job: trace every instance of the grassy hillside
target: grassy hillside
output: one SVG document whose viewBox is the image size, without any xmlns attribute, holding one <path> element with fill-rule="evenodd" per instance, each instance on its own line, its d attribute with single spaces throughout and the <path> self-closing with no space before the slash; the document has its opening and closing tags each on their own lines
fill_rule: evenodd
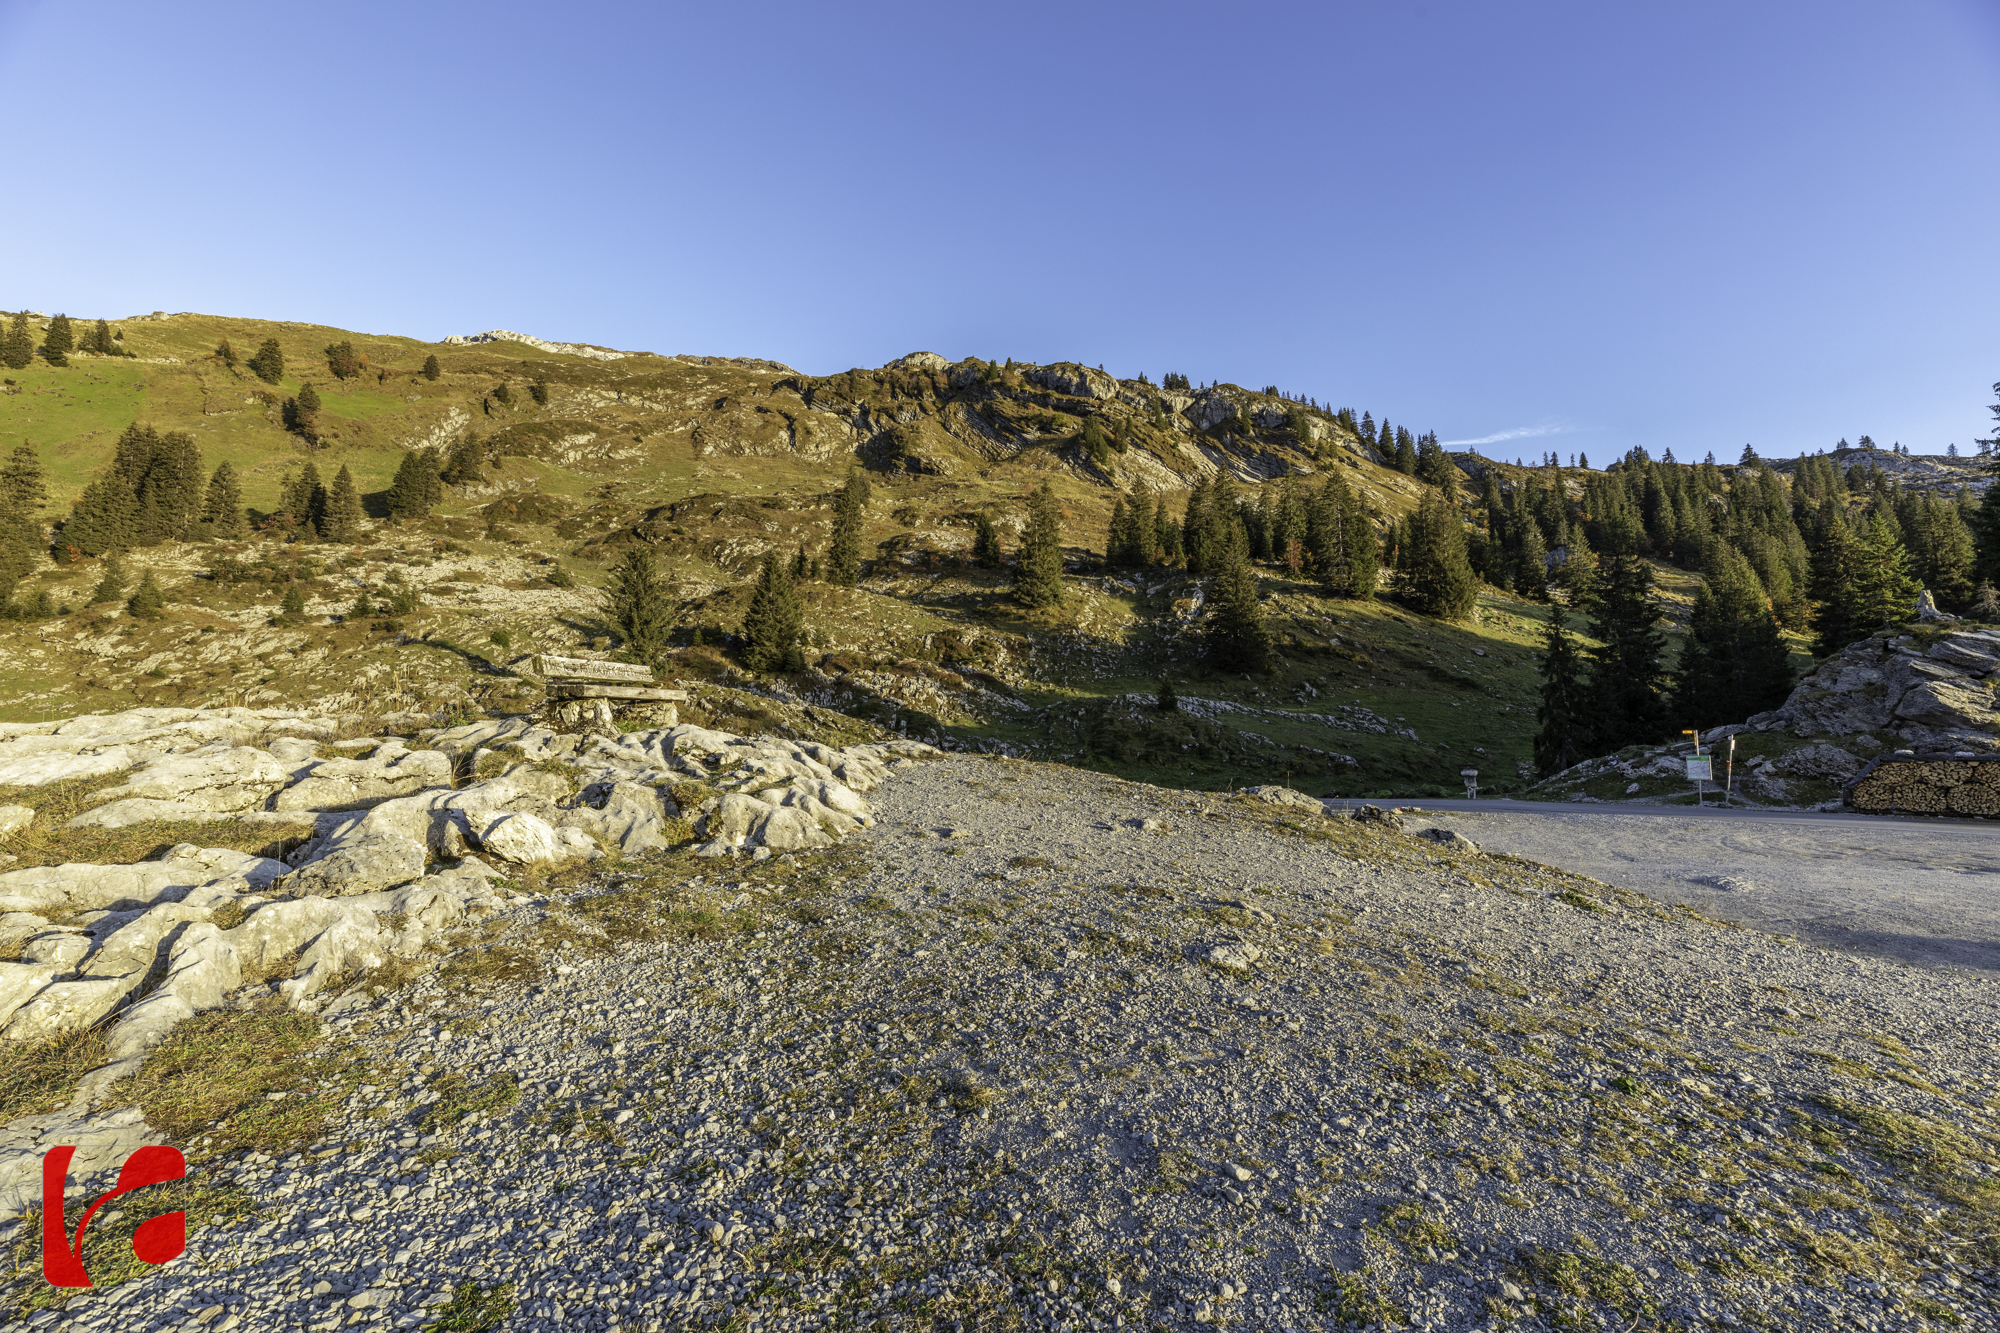
<svg viewBox="0 0 2000 1333">
<path fill-rule="evenodd" d="M 477 484 L 453 489 L 439 515 L 421 526 L 380 523 L 353 549 L 263 539 L 154 548 L 132 558 L 161 575 L 174 606 L 163 624 L 136 623 L 115 606 L 84 607 L 98 567 L 44 567 L 32 579 L 74 612 L 51 622 L 0 625 L 0 713 L 13 718 L 132 704 L 320 699 L 361 712 L 515 707 L 527 696 L 504 664 L 525 650 L 608 643 L 594 588 L 627 543 L 646 541 L 678 581 L 686 639 L 718 639 L 741 624 L 748 575 L 766 550 L 820 549 L 832 525 L 831 490 L 857 460 L 876 478 L 866 533 L 874 568 L 860 589 L 808 588 L 815 670 L 793 680 L 754 681 L 703 651 L 683 663 L 719 707 L 770 708 L 771 725 L 811 728 L 809 709 L 824 705 L 912 735 L 1065 759 L 1170 785 L 1212 786 L 1277 781 L 1346 794 L 1455 792 L 1462 765 L 1479 766 L 1487 791 L 1520 785 L 1534 724 L 1534 646 L 1549 608 L 1487 588 L 1474 621 L 1445 625 L 1377 601 L 1333 599 L 1273 568 L 1260 570 L 1266 610 L 1282 647 L 1274 670 L 1253 680 L 1205 670 L 1193 640 L 1195 583 L 1167 569 L 1107 574 L 1095 565 L 1113 500 L 1122 491 L 1182 492 L 1196 477 L 1226 469 L 1253 495 L 1276 478 L 1339 468 L 1386 522 L 1411 509 L 1422 489 L 1328 412 L 1232 385 L 1177 395 L 1079 367 L 993 366 L 914 356 L 880 370 L 808 378 L 772 362 L 636 354 L 606 361 L 503 342 L 450 346 L 307 325 L 178 314 L 119 322 L 131 359 L 75 357 L 70 367 L 17 371 L 0 402 L 0 448 L 33 442 L 51 475 L 51 522 L 108 462 L 117 433 L 134 419 L 194 434 L 208 468 L 228 458 L 243 475 L 250 509 L 272 506 L 285 477 L 310 458 L 326 476 L 345 463 L 366 492 L 385 488 L 405 450 L 480 435 L 493 459 Z M 1074 596 L 1058 613 L 1025 614 L 1006 597 L 1004 575 L 965 567 L 975 514 L 988 512 L 1013 545 L 1031 489 L 1047 479 L 1063 503 Z M 315 446 L 283 428 L 280 403 L 309 381 L 324 398 Z M 403 587 L 421 590 L 419 609 L 396 616 L 347 614 L 362 593 L 377 601 Z M 287 356 L 285 381 L 268 386 L 240 365 L 270 336 Z M 345 338 L 368 360 L 358 377 L 335 380 L 322 349 Z M 310 614 L 290 620 L 273 615 L 285 582 L 303 581 Z M 1161 676 L 1174 677 L 1183 708 L 1163 715 L 1151 703 Z M 1092 456 L 1078 437 L 1093 417 L 1117 446 Z M 1686 598 L 1691 580 L 1669 573 L 1669 598 Z M 226 337 L 240 360 L 233 370 L 213 353 Z M 434 383 L 419 373 L 432 354 L 444 371 Z"/>
</svg>

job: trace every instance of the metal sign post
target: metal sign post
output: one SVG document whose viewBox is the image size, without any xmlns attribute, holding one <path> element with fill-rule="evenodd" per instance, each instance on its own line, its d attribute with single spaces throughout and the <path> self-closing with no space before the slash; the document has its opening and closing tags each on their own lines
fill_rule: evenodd
<svg viewBox="0 0 2000 1333">
<path fill-rule="evenodd" d="M 1683 730 L 1682 734 L 1694 737 L 1694 754 L 1685 760 L 1686 775 L 1695 785 L 1698 807 L 1703 806 L 1704 783 L 1712 780 L 1712 758 L 1703 752 L 1697 730 Z"/>
<path fill-rule="evenodd" d="M 1472 767 L 1461 768 L 1461 776 L 1465 783 L 1467 799 L 1477 799 L 1477 781 L 1479 770 Z"/>
</svg>

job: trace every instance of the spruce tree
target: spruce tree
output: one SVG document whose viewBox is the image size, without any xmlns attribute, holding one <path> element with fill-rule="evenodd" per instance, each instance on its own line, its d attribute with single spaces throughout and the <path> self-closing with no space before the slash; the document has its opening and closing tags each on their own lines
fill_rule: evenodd
<svg viewBox="0 0 2000 1333">
<path fill-rule="evenodd" d="M 971 558 L 976 565 L 987 568 L 998 568 L 1004 563 L 1004 555 L 997 530 L 989 514 L 982 511 L 975 516 L 975 533 L 971 551 Z"/>
<path fill-rule="evenodd" d="M 1747 559 L 1727 544 L 1718 542 L 1708 555 L 1708 566 L 1687 625 L 1675 701 L 1680 720 L 1699 728 L 1738 721 L 1783 704 L 1792 686 L 1788 652 L 1762 586 Z"/>
<path fill-rule="evenodd" d="M 72 323 L 66 315 L 58 314 L 52 320 L 44 336 L 42 354 L 49 364 L 56 366 L 66 366 L 68 354 L 76 348 Z"/>
<path fill-rule="evenodd" d="M 114 474 L 101 477 L 89 483 L 62 527 L 58 543 L 80 555 L 93 556 L 130 549 L 135 544 L 138 509 L 136 498 L 128 486 Z"/>
<path fill-rule="evenodd" d="M 1910 572 L 1908 555 L 1883 512 L 1873 515 L 1855 548 L 1854 574 L 1847 588 L 1847 616 L 1860 637 L 1883 627 L 1899 626 L 1913 617 L 1918 584 Z"/>
<path fill-rule="evenodd" d="M 226 460 L 218 464 L 207 485 L 202 508 L 202 521 L 214 536 L 231 538 L 241 532 L 244 520 L 240 482 L 232 465 Z"/>
<path fill-rule="evenodd" d="M 1048 483 L 1044 482 L 1031 497 L 1028 522 L 1016 562 L 1013 595 L 1018 603 L 1030 609 L 1060 604 L 1064 594 L 1060 515 L 1060 505 Z"/>
<path fill-rule="evenodd" d="M 247 363 L 250 370 L 261 380 L 270 384 L 277 384 L 283 379 L 285 371 L 285 356 L 276 338 L 267 338 Z"/>
<path fill-rule="evenodd" d="M 1830 656 L 1858 638 L 1865 637 L 1872 627 L 1857 625 L 1852 618 L 1851 592 L 1856 570 L 1856 545 L 1845 516 L 1833 510 L 1829 501 L 1827 527 L 1813 556 L 1811 593 L 1815 604 L 1814 622 L 1816 633 L 1814 651 L 1817 656 Z"/>
<path fill-rule="evenodd" d="M 1416 442 L 1416 475 L 1445 494 L 1448 499 L 1455 499 L 1461 474 L 1449 454 L 1438 441 L 1434 433 L 1428 433 Z"/>
<path fill-rule="evenodd" d="M 89 350 L 99 355 L 108 356 L 116 355 L 118 350 L 107 321 L 100 319 L 95 322 L 94 328 L 89 338 L 90 344 Z"/>
<path fill-rule="evenodd" d="M 1188 572 L 1197 576 L 1205 576 L 1208 572 L 1210 525 L 1210 480 L 1206 477 L 1198 477 L 1189 492 L 1185 504 L 1181 529 L 1183 546 Z"/>
<path fill-rule="evenodd" d="M 1652 577 L 1650 566 L 1637 555 L 1608 555 L 1600 563 L 1589 600 L 1592 634 L 1602 645 L 1587 652 L 1591 663 L 1589 687 L 1590 716 L 1594 721 L 1594 747 L 1602 753 L 1634 743 L 1654 743 L 1662 739 L 1667 727 L 1662 660 L 1665 640 L 1656 626 L 1658 611 L 1651 599 Z"/>
<path fill-rule="evenodd" d="M 1403 598 L 1418 611 L 1440 619 L 1459 620 L 1470 614 L 1476 603 L 1476 580 L 1468 562 L 1463 527 L 1456 511 L 1436 490 L 1427 490 L 1409 521 L 1407 535 L 1399 545 L 1396 564 Z"/>
<path fill-rule="evenodd" d="M 1532 515 L 1523 515 L 1520 525 L 1520 540 L 1515 566 L 1515 588 L 1522 596 L 1537 600 L 1546 600 L 1548 595 L 1547 551 L 1540 524 Z"/>
<path fill-rule="evenodd" d="M 142 515 L 141 544 L 185 540 L 191 535 L 200 515 L 204 485 L 199 447 L 190 433 L 176 431 L 156 436 L 138 492 Z"/>
<path fill-rule="evenodd" d="M 321 530 L 325 539 L 330 542 L 349 543 L 359 538 L 364 517 L 363 506 L 349 467 L 343 463 L 328 494 Z"/>
<path fill-rule="evenodd" d="M 100 579 L 90 595 L 89 602 L 95 604 L 124 600 L 129 582 L 129 576 L 119 555 L 115 551 L 105 554 Z"/>
<path fill-rule="evenodd" d="M 406 451 L 385 498 L 391 518 L 405 521 L 426 518 L 441 497 L 442 485 L 438 475 L 434 457 L 429 450 Z"/>
<path fill-rule="evenodd" d="M 440 480 L 449 485 L 470 485 L 482 480 L 481 468 L 487 457 L 486 439 L 475 433 L 470 433 L 453 443 L 447 454 L 445 464 L 440 470 Z"/>
<path fill-rule="evenodd" d="M 1220 669 L 1238 672 L 1259 672 L 1267 666 L 1273 644 L 1258 601 L 1256 577 L 1241 543 L 1233 542 L 1222 551 L 1217 561 L 1219 567 L 1210 582 L 1207 617 L 1202 631 L 1208 660 Z"/>
<path fill-rule="evenodd" d="M 1141 563 L 1137 537 L 1136 516 L 1122 494 L 1115 497 L 1113 510 L 1107 526 L 1105 561 L 1108 566 L 1129 566 Z"/>
<path fill-rule="evenodd" d="M 280 605 L 280 613 L 288 616 L 304 614 L 306 607 L 301 587 L 296 582 L 287 584 Z"/>
<path fill-rule="evenodd" d="M 867 480 L 858 469 L 850 469 L 847 479 L 837 497 L 834 522 L 828 553 L 827 581 L 842 586 L 854 586 L 860 578 L 862 545 L 861 536 L 869 488 Z"/>
<path fill-rule="evenodd" d="M 428 381 L 435 381 L 441 376 L 441 368 L 435 353 L 426 357 L 421 370 L 422 377 Z"/>
<path fill-rule="evenodd" d="M 1591 738 L 1590 707 L 1577 648 L 1563 625 L 1563 609 L 1553 607 L 1545 628 L 1540 666 L 1541 698 L 1537 713 L 1539 727 L 1534 742 L 1534 763 L 1543 778 L 1570 767 L 1587 757 Z"/>
<path fill-rule="evenodd" d="M 1154 512 L 1156 561 L 1162 565 L 1176 566 L 1184 563 L 1185 555 L 1182 528 L 1174 520 L 1165 496 L 1160 496 Z"/>
<path fill-rule="evenodd" d="M 26 312 L 14 314 L 4 338 L 0 340 L 0 362 L 12 369 L 22 369 L 31 364 L 34 356 L 34 340 Z"/>
<path fill-rule="evenodd" d="M 30 549 L 42 546 L 41 513 L 48 500 L 43 471 L 34 446 L 24 443 L 13 450 L 0 470 L 0 535 L 9 538 Z"/>
<path fill-rule="evenodd" d="M 745 664 L 755 671 L 802 671 L 804 664 L 800 642 L 803 636 L 803 610 L 795 583 L 783 560 L 774 552 L 765 554 L 758 581 L 742 626 Z"/>
<path fill-rule="evenodd" d="M 1137 563 L 1144 567 L 1160 563 L 1159 525 L 1155 497 L 1152 492 L 1142 492 L 1132 500 L 1132 536 Z"/>
<path fill-rule="evenodd" d="M 623 641 L 623 652 L 630 661 L 659 666 L 672 628 L 673 601 L 666 581 L 659 571 L 650 548 L 636 545 L 628 549 L 613 571 L 607 591 L 606 616 Z"/>
<path fill-rule="evenodd" d="M 214 353 L 227 369 L 234 371 L 238 363 L 238 357 L 231 343 L 225 338 L 218 345 Z"/>
<path fill-rule="evenodd" d="M 152 620 L 161 618 L 165 612 L 165 599 L 153 572 L 148 570 L 138 587 L 127 601 L 128 614 L 136 619 Z"/>
</svg>

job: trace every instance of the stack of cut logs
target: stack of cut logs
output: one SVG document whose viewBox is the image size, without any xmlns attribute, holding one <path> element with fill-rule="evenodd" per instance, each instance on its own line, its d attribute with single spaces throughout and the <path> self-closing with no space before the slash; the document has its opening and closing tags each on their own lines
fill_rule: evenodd
<svg viewBox="0 0 2000 1333">
<path fill-rule="evenodd" d="M 534 658 L 533 669 L 544 681 L 551 719 L 566 728 L 612 728 L 615 705 L 640 703 L 669 705 L 656 720 L 660 726 L 677 724 L 677 710 L 670 706 L 687 698 L 686 691 L 656 687 L 653 669 L 643 665 L 545 655 Z"/>
<path fill-rule="evenodd" d="M 1930 754 L 1896 754 L 1878 757 L 1846 788 L 1846 801 L 1854 809 L 1871 813 L 1902 813 L 1980 816 L 2000 816 L 2000 756 L 1984 757 Z"/>
</svg>

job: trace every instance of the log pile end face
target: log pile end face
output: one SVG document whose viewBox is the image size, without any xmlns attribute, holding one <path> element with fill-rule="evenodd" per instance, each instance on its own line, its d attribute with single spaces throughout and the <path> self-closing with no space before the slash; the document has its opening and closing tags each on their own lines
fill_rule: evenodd
<svg viewBox="0 0 2000 1333">
<path fill-rule="evenodd" d="M 1874 760 L 1845 791 L 1848 807 L 1866 813 L 1900 813 L 2000 817 L 2000 756 L 1972 758 L 1962 756 L 1888 755 Z"/>
</svg>

